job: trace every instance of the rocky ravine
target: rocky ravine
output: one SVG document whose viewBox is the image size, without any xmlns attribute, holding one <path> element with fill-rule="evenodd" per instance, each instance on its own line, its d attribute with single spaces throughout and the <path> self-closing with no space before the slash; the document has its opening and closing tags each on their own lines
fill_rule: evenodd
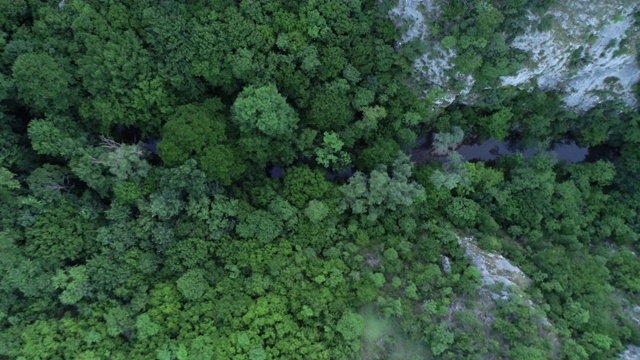
<svg viewBox="0 0 640 360">
<path fill-rule="evenodd" d="M 482 319 L 487 329 L 490 329 L 494 319 L 493 313 L 496 307 L 496 303 L 501 300 L 507 300 L 513 297 L 521 298 L 527 306 L 542 314 L 544 311 L 532 301 L 525 291 L 532 281 L 525 275 L 523 271 L 501 255 L 483 250 L 478 246 L 474 238 L 457 236 L 458 242 L 465 250 L 465 256 L 469 258 L 473 266 L 479 271 L 482 285 L 478 291 L 480 299 L 472 306 L 478 314 L 478 318 Z M 555 334 L 555 328 L 545 316 L 539 324 L 541 329 L 551 341 L 555 353 L 560 349 L 560 344 Z M 464 308 L 463 301 L 456 301 L 449 310 L 451 314 Z M 443 267 L 447 263 L 449 259 L 443 258 Z"/>
<path fill-rule="evenodd" d="M 501 78 L 503 86 L 515 86 L 527 89 L 535 84 L 544 90 L 554 89 L 566 94 L 564 101 L 568 107 L 581 111 L 587 110 L 604 100 L 615 98 L 623 101 L 630 106 L 635 106 L 637 101 L 631 91 L 631 86 L 640 80 L 640 73 L 636 59 L 636 41 L 640 36 L 632 15 L 640 9 L 640 3 L 632 0 L 566 0 L 552 6 L 546 14 L 538 15 L 530 13 L 528 17 L 529 26 L 527 31 L 514 39 L 511 46 L 524 51 L 530 55 L 530 64 L 516 74 Z M 442 49 L 436 41 L 428 46 L 429 50 L 415 61 L 415 69 L 431 86 L 445 89 L 445 95 L 439 104 L 445 106 L 451 103 L 457 98 L 472 99 L 471 89 L 475 81 L 472 76 L 454 75 L 455 80 L 464 81 L 465 87 L 457 92 L 453 86 L 453 79 L 444 73 L 452 67 L 450 60 L 457 55 L 455 51 Z M 429 24 L 439 16 L 438 0 L 400 0 L 398 5 L 388 13 L 398 26 L 404 29 L 403 42 L 418 39 L 429 42 Z M 543 20 L 546 24 L 546 30 L 537 30 Z"/>
</svg>

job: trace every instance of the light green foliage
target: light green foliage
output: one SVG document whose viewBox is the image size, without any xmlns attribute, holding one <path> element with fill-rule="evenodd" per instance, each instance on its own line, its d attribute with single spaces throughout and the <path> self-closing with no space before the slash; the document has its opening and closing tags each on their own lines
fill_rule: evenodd
<svg viewBox="0 0 640 360">
<path fill-rule="evenodd" d="M 5 359 L 382 359 L 397 360 L 434 358 L 469 359 L 612 359 L 628 344 L 640 343 L 640 331 L 627 312 L 635 306 L 640 262 L 637 256 L 640 159 L 640 120 L 636 111 L 612 99 L 578 115 L 565 107 L 561 94 L 499 86 L 501 76 L 515 74 L 528 55 L 508 46 L 513 38 L 528 29 L 528 13 L 544 14 L 550 1 L 444 1 L 423 42 L 398 43 L 401 32 L 389 18 L 387 5 L 353 0 L 205 2 L 68 0 L 64 3 L 19 0 L 0 4 L 0 214 L 0 358 Z M 454 150 L 466 137 L 469 142 L 488 137 L 511 139 L 525 149 L 573 139 L 581 146 L 599 144 L 580 165 L 557 162 L 548 153 L 531 158 L 504 156 L 494 162 L 466 163 Z M 473 234 L 485 251 L 498 252 L 523 270 L 532 283 L 517 296 L 490 299 L 478 291 L 482 278 L 454 236 Z M 475 80 L 470 100 L 437 107 L 448 91 L 415 77 L 414 60 L 425 52 L 427 42 L 455 52 L 450 75 L 455 83 L 469 73 Z M 431 155 L 447 155 L 449 161 L 414 164 L 406 154 L 412 154 L 418 137 L 434 133 Z M 282 167 L 284 178 L 269 178 L 267 168 Z"/>
<path fill-rule="evenodd" d="M 433 150 L 435 154 L 442 155 L 446 155 L 459 146 L 462 142 L 464 138 L 464 134 L 463 130 L 459 127 L 454 127 L 451 132 L 443 133 L 437 133 L 433 135 Z"/>
<path fill-rule="evenodd" d="M 346 140 L 348 144 L 353 144 L 356 140 L 361 139 L 369 140 L 375 137 L 376 132 L 379 128 L 379 124 L 383 119 L 387 117 L 387 113 L 386 109 L 380 106 L 368 106 L 361 108 L 362 114 L 362 120 L 355 121 L 349 128 L 344 131 Z M 394 149 L 393 153 L 396 153 Z"/>
<path fill-rule="evenodd" d="M 150 169 L 150 166 L 143 157 L 144 153 L 140 147 L 136 145 L 119 145 L 116 149 L 111 149 L 104 157 L 105 164 L 118 182 L 129 181 L 139 182 L 146 177 Z"/>
<path fill-rule="evenodd" d="M 411 283 L 405 289 L 405 294 L 407 297 L 408 298 L 413 300 L 417 300 L 419 299 L 417 291 L 417 288 L 415 284 Z"/>
<path fill-rule="evenodd" d="M 143 191 L 139 185 L 133 182 L 125 182 L 120 184 L 115 185 L 113 189 L 114 195 L 117 201 L 124 204 L 132 204 L 142 197 Z"/>
<path fill-rule="evenodd" d="M 476 1 L 475 12 L 476 10 L 476 26 L 479 32 L 478 36 L 487 37 L 492 35 L 504 19 L 503 14 L 488 1 Z"/>
<path fill-rule="evenodd" d="M 61 344 L 57 340 L 57 327 L 54 321 L 39 320 L 27 326 L 22 333 L 22 339 L 23 345 L 19 354 L 24 357 L 39 358 L 53 356 L 58 353 Z"/>
<path fill-rule="evenodd" d="M 108 310 L 108 311 L 104 316 L 104 321 L 106 322 L 107 332 L 109 336 L 114 337 L 118 336 L 127 331 L 131 329 L 134 324 L 134 322 L 130 315 L 132 315 L 130 310 L 120 306 L 116 306 Z"/>
<path fill-rule="evenodd" d="M 158 192 L 151 194 L 145 209 L 149 212 L 151 216 L 156 217 L 162 221 L 168 220 L 177 215 L 184 209 L 184 203 L 180 198 L 180 194 L 178 191 L 168 188 L 164 188 Z"/>
<path fill-rule="evenodd" d="M 246 239 L 253 238 L 265 243 L 270 242 L 279 236 L 283 228 L 282 222 L 271 214 L 263 210 L 258 210 L 251 213 L 242 221 L 236 226 L 236 231 L 239 236 Z"/>
<path fill-rule="evenodd" d="M 483 136 L 490 138 L 494 138 L 498 140 L 503 140 L 508 135 L 509 127 L 509 123 L 513 116 L 513 114 L 509 108 L 504 107 L 495 113 L 489 116 L 480 119 L 480 125 L 482 129 Z"/>
<path fill-rule="evenodd" d="M 323 139 L 323 146 L 316 149 L 316 161 L 323 166 L 328 168 L 330 167 L 338 171 L 344 169 L 350 162 L 350 157 L 346 152 L 342 151 L 344 144 L 335 132 L 325 132 Z"/>
<path fill-rule="evenodd" d="M 372 280 L 376 287 L 380 288 L 381 287 L 385 284 L 385 279 L 383 274 L 381 273 L 376 273 L 372 274 Z"/>
<path fill-rule="evenodd" d="M 194 269 L 188 271 L 184 274 L 176 281 L 177 287 L 180 292 L 186 299 L 190 301 L 194 301 L 199 299 L 206 293 L 209 288 L 209 286 L 201 270 Z"/>
<path fill-rule="evenodd" d="M 366 214 L 369 221 L 373 222 L 388 210 L 395 211 L 402 207 L 409 206 L 423 197 L 425 192 L 422 186 L 410 180 L 411 170 L 409 159 L 406 155 L 400 154 L 392 166 L 392 177 L 387 172 L 386 167 L 382 166 L 375 170 L 367 177 L 358 171 L 348 182 L 339 189 L 344 195 L 342 209 L 349 209 L 355 214 Z"/>
<path fill-rule="evenodd" d="M 329 210 L 328 206 L 324 203 L 320 201 L 316 200 L 311 200 L 307 206 L 304 211 L 305 215 L 313 222 L 316 223 L 322 221 L 328 214 Z"/>
<path fill-rule="evenodd" d="M 52 279 L 52 283 L 54 288 L 63 290 L 59 297 L 61 302 L 66 305 L 78 303 L 81 299 L 89 293 L 89 286 L 88 282 L 89 280 L 85 266 L 75 266 L 65 270 L 59 270 Z"/>
<path fill-rule="evenodd" d="M 396 250 L 392 248 L 385 250 L 383 255 L 384 255 L 385 260 L 391 262 L 398 260 L 398 254 Z"/>
<path fill-rule="evenodd" d="M 617 252 L 613 255 L 611 257 L 607 264 L 607 266 L 611 271 L 613 277 L 612 282 L 619 288 L 634 292 L 640 290 L 640 279 L 635 275 L 640 269 L 640 259 L 629 250 L 624 249 Z"/>
<path fill-rule="evenodd" d="M 275 85 L 271 84 L 266 86 L 259 87 L 251 86 L 247 87 L 239 94 L 232 107 L 232 119 L 243 132 L 249 132 L 258 130 L 270 137 L 290 137 L 297 127 L 299 120 L 298 116 L 293 108 L 287 103 L 285 98 L 279 92 Z"/>
<path fill-rule="evenodd" d="M 52 116 L 43 119 L 32 120 L 29 124 L 28 129 L 28 136 L 31 141 L 33 149 L 40 154 L 46 155 L 59 156 L 69 160 L 74 155 L 80 153 L 82 148 L 86 145 L 86 137 L 71 119 L 66 117 Z"/>
<path fill-rule="evenodd" d="M 578 325 L 584 324 L 588 322 L 590 317 L 589 311 L 582 308 L 580 304 L 581 303 L 571 302 L 565 305 L 564 318 L 568 321 L 573 324 Z"/>
<path fill-rule="evenodd" d="M 444 353 L 454 342 L 454 335 L 448 330 L 447 325 L 443 323 L 438 325 L 432 335 L 430 343 L 431 349 L 434 356 L 438 356 Z"/>
<path fill-rule="evenodd" d="M 10 190 L 16 189 L 20 188 L 20 183 L 14 179 L 15 175 L 5 168 L 0 166 L 0 195 Z"/>
<path fill-rule="evenodd" d="M 452 222 L 457 226 L 462 227 L 466 227 L 475 225 L 478 219 L 478 213 L 480 209 L 480 206 L 472 200 L 464 198 L 454 197 L 446 209 L 447 214 Z"/>
<path fill-rule="evenodd" d="M 432 173 L 431 180 L 436 189 L 444 188 L 448 190 L 452 190 L 457 187 L 466 188 L 470 179 L 468 174 L 467 167 L 473 167 L 472 165 L 468 165 L 462 162 L 462 157 L 458 152 L 454 151 L 448 154 L 448 161 L 443 165 L 441 170 L 437 169 Z"/>
<path fill-rule="evenodd" d="M 354 340 L 358 338 L 362 335 L 364 328 L 364 318 L 360 314 L 349 312 L 345 312 L 342 316 L 338 322 L 336 327 L 337 331 L 341 333 L 343 337 L 347 340 Z"/>
<path fill-rule="evenodd" d="M 375 92 L 371 90 L 363 88 L 359 88 L 356 92 L 354 101 L 353 105 L 356 110 L 362 111 L 368 107 L 374 100 L 375 96 Z"/>
<path fill-rule="evenodd" d="M 75 157 L 69 162 L 69 167 L 75 176 L 76 176 L 101 196 L 106 197 L 113 184 L 113 179 L 108 176 L 106 168 L 98 157 L 104 156 L 106 152 L 102 149 L 94 148 L 88 148 L 83 156 Z"/>
<path fill-rule="evenodd" d="M 157 334 L 160 332 L 160 328 L 157 324 L 152 321 L 149 315 L 145 313 L 146 314 L 138 315 L 135 325 L 137 331 L 137 335 L 139 336 L 142 341 Z"/>
<path fill-rule="evenodd" d="M 455 48 L 457 41 L 455 37 L 450 35 L 448 35 L 443 38 L 440 43 L 442 46 L 443 47 L 448 49 Z"/>
</svg>

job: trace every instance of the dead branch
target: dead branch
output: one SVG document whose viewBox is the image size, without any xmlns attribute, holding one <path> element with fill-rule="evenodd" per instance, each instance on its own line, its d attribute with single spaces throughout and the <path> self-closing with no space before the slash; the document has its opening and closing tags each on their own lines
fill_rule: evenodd
<svg viewBox="0 0 640 360">
<path fill-rule="evenodd" d="M 111 138 L 103 136 L 100 136 L 100 141 L 101 141 L 100 145 L 105 148 L 110 149 L 117 149 L 122 145 Z"/>
</svg>

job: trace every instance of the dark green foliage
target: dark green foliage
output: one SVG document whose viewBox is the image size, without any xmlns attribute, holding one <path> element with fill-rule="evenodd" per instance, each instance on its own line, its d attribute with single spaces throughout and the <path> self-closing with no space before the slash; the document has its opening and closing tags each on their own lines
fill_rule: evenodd
<svg viewBox="0 0 640 360">
<path fill-rule="evenodd" d="M 62 203 L 54 209 L 50 209 L 36 216 L 34 222 L 25 231 L 26 240 L 25 249 L 34 258 L 42 259 L 49 266 L 55 267 L 61 265 L 66 260 L 78 260 L 82 258 L 84 251 L 91 249 L 95 229 L 93 225 L 79 214 L 79 209 L 68 203 Z"/>
<path fill-rule="evenodd" d="M 371 171 L 379 164 L 383 164 L 387 165 L 392 163 L 395 160 L 400 149 L 399 145 L 393 139 L 385 139 L 383 140 L 379 140 L 373 143 L 370 147 L 363 150 L 357 160 L 358 167 L 364 171 Z"/>
<path fill-rule="evenodd" d="M 447 1 L 424 43 L 397 44 L 400 32 L 388 18 L 386 3 L 329 0 L 288 2 L 253 0 L 208 2 L 67 0 L 63 2 L 17 1 L 0 3 L 0 293 L 0 359 L 408 359 L 417 358 L 474 359 L 611 359 L 627 344 L 640 342 L 640 332 L 627 313 L 637 301 L 639 212 L 640 122 L 637 112 L 612 101 L 579 115 L 563 108 L 560 94 L 496 87 L 499 77 L 513 72 L 525 57 L 509 47 L 512 37 L 525 30 L 522 20 L 529 10 L 543 10 L 548 1 Z M 427 91 L 411 79 L 414 59 L 435 43 L 457 52 L 453 72 L 471 73 L 476 80 L 474 103 L 436 107 L 437 89 Z M 558 163 L 545 153 L 528 159 L 515 155 L 487 163 L 467 162 L 454 150 L 465 141 L 491 137 L 546 145 L 569 137 L 591 147 L 590 160 L 579 164 Z M 456 235 L 474 235 L 484 251 L 503 253 L 532 280 L 517 296 L 489 298 L 479 270 L 472 266 Z M 425 157 L 448 156 L 444 164 L 408 156 L 421 136 L 433 151 Z M 279 167 L 283 176 L 268 176 Z M 573 62 L 583 61 L 580 49 Z"/>
<path fill-rule="evenodd" d="M 224 117 L 221 113 L 223 106 L 219 100 L 212 99 L 200 104 L 191 104 L 180 107 L 164 127 L 162 140 L 158 145 L 158 153 L 164 162 L 173 166 L 183 163 L 192 156 L 196 158 L 202 169 L 208 178 L 228 185 L 244 173 L 245 169 L 244 164 L 237 155 L 237 151 L 227 144 L 225 130 L 226 125 Z"/>
<path fill-rule="evenodd" d="M 37 119 L 30 121 L 28 129 L 28 135 L 34 150 L 38 153 L 44 155 L 58 156 L 69 160 L 74 154 L 80 154 L 83 147 L 86 146 L 86 136 L 78 126 L 70 118 L 66 117 L 52 116 L 45 119 Z"/>
<path fill-rule="evenodd" d="M 68 109 L 71 104 L 71 93 L 69 90 L 72 77 L 64 68 L 64 60 L 55 58 L 45 53 L 31 53 L 21 55 L 16 59 L 12 67 L 12 75 L 18 91 L 18 98 L 31 108 L 36 112 L 41 113 L 50 112 L 48 113 L 60 112 Z"/>
<path fill-rule="evenodd" d="M 335 130 L 343 128 L 350 123 L 354 115 L 348 96 L 339 90 L 330 87 L 326 87 L 318 92 L 314 97 L 311 103 L 310 110 L 308 116 L 308 125 L 313 128 L 324 131 Z"/>
<path fill-rule="evenodd" d="M 192 154 L 199 154 L 210 144 L 215 144 L 225 139 L 225 126 L 224 121 L 218 112 L 221 110 L 222 105 L 219 101 L 211 100 L 203 104 L 197 104 L 187 105 L 179 107 L 171 118 L 164 126 L 162 134 L 163 136 L 162 140 L 158 146 L 158 151 L 163 161 L 170 165 L 177 165 L 182 163 L 188 159 Z"/>
<path fill-rule="evenodd" d="M 284 191 L 285 198 L 293 205 L 299 208 L 303 208 L 306 202 L 312 199 L 322 199 L 324 194 L 331 188 L 331 184 L 326 180 L 322 172 L 303 166 L 303 167 L 290 168 L 285 178 Z"/>
</svg>

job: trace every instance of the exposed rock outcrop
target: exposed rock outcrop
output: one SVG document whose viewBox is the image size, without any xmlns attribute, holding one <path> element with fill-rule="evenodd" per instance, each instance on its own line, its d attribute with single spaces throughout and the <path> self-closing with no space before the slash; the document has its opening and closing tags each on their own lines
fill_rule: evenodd
<svg viewBox="0 0 640 360">
<path fill-rule="evenodd" d="M 631 90 L 632 86 L 640 80 L 640 72 L 636 61 L 637 43 L 640 36 L 633 14 L 640 10 L 640 3 L 632 0 L 568 0 L 554 4 L 545 14 L 529 14 L 527 20 L 529 24 L 525 33 L 516 37 L 510 46 L 528 53 L 530 62 L 514 75 L 501 78 L 503 86 L 515 86 L 526 89 L 536 84 L 543 90 L 556 90 L 566 94 L 564 101 L 567 107 L 584 112 L 604 100 L 618 99 L 633 107 L 637 102 Z M 450 74 L 453 67 L 452 60 L 457 55 L 454 50 L 442 48 L 438 42 L 430 38 L 429 27 L 438 18 L 440 11 L 439 0 L 400 0 L 397 6 L 388 13 L 390 17 L 403 32 L 402 43 L 417 39 L 428 44 L 426 52 L 416 60 L 414 66 L 417 73 L 427 85 L 425 92 L 436 88 L 445 92 L 435 105 L 446 106 L 459 98 L 466 102 L 473 102 L 474 94 L 470 92 L 476 80 L 471 76 L 458 73 Z M 461 90 L 455 83 L 464 84 Z"/>
</svg>

